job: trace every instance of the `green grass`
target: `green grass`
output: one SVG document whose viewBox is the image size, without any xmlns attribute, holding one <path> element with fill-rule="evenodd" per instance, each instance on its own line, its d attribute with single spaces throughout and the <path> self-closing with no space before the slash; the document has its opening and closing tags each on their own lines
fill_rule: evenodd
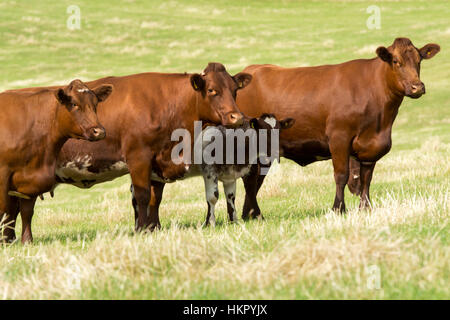
<svg viewBox="0 0 450 320">
<path fill-rule="evenodd" d="M 162 230 L 151 234 L 137 235 L 133 233 L 133 216 L 129 191 L 129 176 L 85 190 L 67 186 L 57 187 L 55 198 L 38 201 L 33 223 L 35 243 L 26 247 L 18 243 L 0 248 L 0 298 L 163 299 L 340 299 L 450 299 L 449 201 L 450 173 L 450 53 L 449 1 L 280 1 L 195 1 L 116 1 L 4 1 L 0 2 L 0 89 L 67 83 L 74 78 L 89 80 L 109 75 L 123 75 L 147 71 L 199 72 L 211 61 L 221 61 L 234 74 L 253 62 L 295 66 L 337 63 L 352 59 L 373 57 L 377 45 L 390 45 L 396 36 L 409 37 L 418 48 L 429 42 L 440 43 L 442 50 L 436 57 L 422 63 L 421 79 L 427 85 L 427 94 L 418 100 L 405 99 L 393 128 L 393 149 L 377 164 L 372 185 L 374 208 L 371 212 L 358 212 L 358 198 L 345 193 L 349 214 L 341 216 L 330 211 L 335 191 L 331 162 L 321 162 L 302 168 L 286 160 L 268 176 L 258 199 L 266 220 L 230 225 L 226 222 L 226 207 L 222 193 L 218 208 L 218 223 L 215 229 L 201 229 L 206 209 L 202 180 L 197 178 L 167 186 L 161 209 Z M 81 9 L 81 30 L 66 29 L 66 7 L 76 3 Z M 374 3 L 381 8 L 381 30 L 368 30 L 366 8 Z M 381 282 L 379 289 L 370 289 L 370 267 L 378 268 Z M 239 181 L 237 205 L 240 211 L 243 203 L 243 186 Z"/>
</svg>

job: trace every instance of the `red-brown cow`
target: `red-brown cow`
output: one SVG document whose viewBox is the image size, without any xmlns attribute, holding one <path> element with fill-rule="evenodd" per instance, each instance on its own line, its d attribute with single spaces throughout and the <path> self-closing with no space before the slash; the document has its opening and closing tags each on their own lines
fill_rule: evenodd
<svg viewBox="0 0 450 320">
<path fill-rule="evenodd" d="M 425 93 L 425 87 L 419 78 L 421 60 L 431 58 L 441 50 L 438 44 L 428 44 L 418 50 L 408 38 L 397 38 L 389 48 L 379 47 L 376 51 L 377 57 L 370 59 L 359 59 L 336 65 L 326 65 L 313 67 L 285 68 L 273 65 L 253 65 L 244 69 L 256 79 L 247 88 L 239 93 L 237 102 L 242 112 L 250 116 L 255 116 L 264 112 L 273 113 L 280 118 L 290 117 L 296 120 L 294 127 L 280 134 L 280 147 L 284 157 L 292 160 L 303 166 L 319 160 L 332 159 L 336 189 L 336 193 L 333 210 L 345 211 L 344 188 L 348 181 L 350 190 L 361 195 L 360 207 L 364 208 L 370 205 L 369 188 L 375 163 L 391 149 L 391 129 L 401 103 L 404 97 L 418 98 Z M 260 210 L 256 200 L 256 196 L 265 176 L 249 175 L 244 180 L 246 195 L 243 213 L 243 218 L 260 216 Z M 349 162 L 352 158 L 352 174 L 349 178 Z"/>
<path fill-rule="evenodd" d="M 104 140 L 90 144 L 82 141 L 68 141 L 63 147 L 58 158 L 56 177 L 58 183 L 67 183 L 82 188 L 88 188 L 98 183 L 105 182 L 130 173 L 137 207 L 139 213 L 136 219 L 136 230 L 151 229 L 159 225 L 159 221 L 153 220 L 152 210 L 156 196 L 150 193 L 150 187 L 156 184 L 158 189 L 161 184 L 151 181 L 151 176 L 155 174 L 164 179 L 173 180 L 185 175 L 189 168 L 184 164 L 173 164 L 171 157 L 172 148 L 179 142 L 171 140 L 171 134 L 175 129 L 186 128 L 193 137 L 194 121 L 200 120 L 215 124 L 220 124 L 230 127 L 241 125 L 244 117 L 237 107 L 235 100 L 237 91 L 245 87 L 253 79 L 249 74 L 241 73 L 231 76 L 221 63 L 209 63 L 201 74 L 180 74 L 146 73 L 120 77 L 110 77 L 86 83 L 88 87 L 93 87 L 106 83 L 112 83 L 115 89 L 111 96 L 98 111 L 98 117 L 108 133 Z"/>
<path fill-rule="evenodd" d="M 32 241 L 31 223 L 36 197 L 41 194 L 51 190 L 55 183 L 55 172 L 57 156 L 65 142 L 70 138 L 74 138 L 95 141 L 103 139 L 105 135 L 105 130 L 99 122 L 96 113 L 98 103 L 105 100 L 112 91 L 112 85 L 101 85 L 91 90 L 79 80 L 74 80 L 67 87 L 56 90 L 48 90 L 44 89 L 33 92 L 5 92 L 0 94 L 0 195 L 0 226 L 2 230 L 0 234 L 1 239 L 9 242 L 15 239 L 14 227 L 16 218 L 20 210 L 22 218 L 22 242 Z"/>
<path fill-rule="evenodd" d="M 335 172 L 336 194 L 333 209 L 345 212 L 344 189 L 348 180 L 351 192 L 361 195 L 360 207 L 365 208 L 370 205 L 369 188 L 375 163 L 390 150 L 392 125 L 404 96 L 418 98 L 425 93 L 425 85 L 419 80 L 421 60 L 432 58 L 441 48 L 436 44 L 428 44 L 419 50 L 407 38 L 397 38 L 389 48 L 379 47 L 376 51 L 378 57 L 371 59 L 359 59 L 336 65 L 326 65 L 313 67 L 285 68 L 273 65 L 252 65 L 243 70 L 253 76 L 253 82 L 238 94 L 237 101 L 239 108 L 246 115 L 255 117 L 263 113 L 272 113 L 279 118 L 295 118 L 295 124 L 292 128 L 280 134 L 280 154 L 304 166 L 319 160 L 332 159 Z M 254 218 L 262 218 L 256 197 L 265 177 L 259 174 L 258 166 L 252 166 L 251 173 L 243 178 L 246 194 L 243 211 L 243 219 Z M 156 183 L 152 185 L 152 197 L 151 213 L 154 221 L 159 221 L 159 210 L 164 184 Z M 349 178 L 349 160 L 352 174 Z"/>
</svg>

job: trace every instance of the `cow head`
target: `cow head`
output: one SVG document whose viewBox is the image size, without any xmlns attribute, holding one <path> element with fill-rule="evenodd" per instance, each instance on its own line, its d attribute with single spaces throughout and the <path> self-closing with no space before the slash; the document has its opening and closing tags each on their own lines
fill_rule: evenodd
<svg viewBox="0 0 450 320">
<path fill-rule="evenodd" d="M 91 141 L 95 141 L 105 138 L 105 130 L 99 122 L 96 111 L 98 103 L 106 100 L 111 93 L 113 88 L 112 85 L 102 85 L 90 90 L 81 80 L 73 80 L 67 87 L 59 89 L 55 93 L 56 98 L 60 104 L 64 106 L 69 113 L 69 128 L 65 128 L 69 131 L 69 136 L 73 138 L 83 139 Z"/>
<path fill-rule="evenodd" d="M 267 146 L 264 151 L 272 150 L 272 136 L 269 132 L 273 129 L 283 130 L 291 128 L 295 124 L 295 119 L 291 118 L 287 118 L 282 120 L 278 120 L 275 116 L 276 115 L 264 113 L 258 118 L 253 118 L 249 120 L 249 124 L 251 128 L 255 129 L 257 131 L 263 129 L 267 130 L 268 134 L 267 135 Z M 268 155 L 263 153 L 259 149 L 259 157 L 268 157 Z M 279 159 L 279 150 L 277 150 L 277 154 L 271 157 Z M 258 146 L 261 145 L 259 140 L 258 142 Z M 259 135 L 256 136 L 259 138 Z"/>
<path fill-rule="evenodd" d="M 383 47 L 377 48 L 376 52 L 379 58 L 388 64 L 393 72 L 395 85 L 397 89 L 405 95 L 412 98 L 418 98 L 425 93 L 425 85 L 420 80 L 420 64 L 423 59 L 430 59 L 440 51 L 440 46 L 432 43 L 426 45 L 420 49 L 416 48 L 408 38 L 397 38 L 392 45 L 387 48 Z"/>
<path fill-rule="evenodd" d="M 201 119 L 217 124 L 221 124 L 228 127 L 236 127 L 242 124 L 244 118 L 237 106 L 236 101 L 237 90 L 242 89 L 250 83 L 252 76 L 246 73 L 239 73 L 233 76 L 228 73 L 223 65 L 219 63 L 209 63 L 202 74 L 195 74 L 191 75 L 190 80 L 193 89 L 200 93 L 202 98 L 202 102 L 199 106 Z"/>
</svg>

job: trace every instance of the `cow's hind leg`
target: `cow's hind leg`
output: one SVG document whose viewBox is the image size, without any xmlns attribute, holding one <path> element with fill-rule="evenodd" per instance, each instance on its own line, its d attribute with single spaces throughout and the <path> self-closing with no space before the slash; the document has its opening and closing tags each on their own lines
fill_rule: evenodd
<svg viewBox="0 0 450 320">
<path fill-rule="evenodd" d="M 237 222 L 237 217 L 235 205 L 236 187 L 236 181 L 231 181 L 233 182 L 226 182 L 223 183 L 227 204 L 227 210 L 230 222 Z"/>
<path fill-rule="evenodd" d="M 22 221 L 22 238 L 21 240 L 23 244 L 32 242 L 33 240 L 32 232 L 31 227 L 32 218 L 34 213 L 34 208 L 37 197 L 34 197 L 30 199 L 20 199 L 20 210 Z"/>
<path fill-rule="evenodd" d="M 334 175 L 336 186 L 336 192 L 333 210 L 338 211 L 342 213 L 346 211 L 346 208 L 344 200 L 344 192 L 349 176 L 349 166 L 350 144 L 350 139 L 347 139 L 344 133 L 340 132 L 336 132 L 335 135 L 330 138 L 330 148 L 334 170 Z"/>
<path fill-rule="evenodd" d="M 265 176 L 260 174 L 260 169 L 258 165 L 253 165 L 249 174 L 243 177 L 244 187 L 246 192 L 245 197 L 242 216 L 243 220 L 256 219 L 263 219 L 257 200 L 257 194 L 264 180 Z"/>
<path fill-rule="evenodd" d="M 204 226 L 212 225 L 214 228 L 215 224 L 215 206 L 217 202 L 219 197 L 218 188 L 218 179 L 216 176 L 208 175 L 204 175 L 203 178 L 204 178 L 206 198 L 208 209 L 206 220 Z"/>
</svg>

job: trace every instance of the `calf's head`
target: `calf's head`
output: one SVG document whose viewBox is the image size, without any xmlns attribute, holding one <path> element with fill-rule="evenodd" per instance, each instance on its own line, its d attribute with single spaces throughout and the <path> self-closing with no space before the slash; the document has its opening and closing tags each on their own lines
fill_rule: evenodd
<svg viewBox="0 0 450 320">
<path fill-rule="evenodd" d="M 193 89 L 200 93 L 202 102 L 198 106 L 201 119 L 207 121 L 217 124 L 221 124 L 228 127 L 236 127 L 242 124 L 244 117 L 236 105 L 236 95 L 238 90 L 243 88 L 249 84 L 252 78 L 251 74 L 243 73 L 239 73 L 233 76 L 228 73 L 223 65 L 219 63 L 209 63 L 202 74 L 195 74 L 191 75 L 190 79 Z"/>
<path fill-rule="evenodd" d="M 295 119 L 291 118 L 287 118 L 282 120 L 278 120 L 275 116 L 276 115 L 264 113 L 258 118 L 253 118 L 249 120 L 249 126 L 257 131 L 262 129 L 267 130 L 267 135 L 262 137 L 267 138 L 265 150 L 260 148 L 258 151 L 259 158 L 266 158 L 266 163 L 268 160 L 268 151 L 272 152 L 272 138 L 272 134 L 269 132 L 274 129 L 283 130 L 291 128 L 295 124 Z M 270 155 L 272 159 L 279 159 L 279 151 L 280 150 L 276 149 L 276 154 L 272 154 Z M 258 141 L 258 146 L 261 147 L 261 141 Z M 258 133 L 257 138 L 261 139 Z"/>
<path fill-rule="evenodd" d="M 65 128 L 70 137 L 92 141 L 96 141 L 104 138 L 106 134 L 104 128 L 99 122 L 96 111 L 98 103 L 106 100 L 111 93 L 113 88 L 112 85 L 102 85 L 90 90 L 81 80 L 73 80 L 67 87 L 59 89 L 55 92 L 56 99 L 67 111 L 69 120 L 66 124 L 67 128 Z"/>
<path fill-rule="evenodd" d="M 388 64 L 393 72 L 395 84 L 399 91 L 405 95 L 412 98 L 418 98 L 425 93 L 425 86 L 420 79 L 420 64 L 423 59 L 430 59 L 440 51 L 440 46 L 436 44 L 432 43 L 426 45 L 420 49 L 416 48 L 408 38 L 397 38 L 392 45 L 387 48 L 385 47 L 381 47 L 377 48 L 376 52 L 379 58 Z"/>
</svg>

